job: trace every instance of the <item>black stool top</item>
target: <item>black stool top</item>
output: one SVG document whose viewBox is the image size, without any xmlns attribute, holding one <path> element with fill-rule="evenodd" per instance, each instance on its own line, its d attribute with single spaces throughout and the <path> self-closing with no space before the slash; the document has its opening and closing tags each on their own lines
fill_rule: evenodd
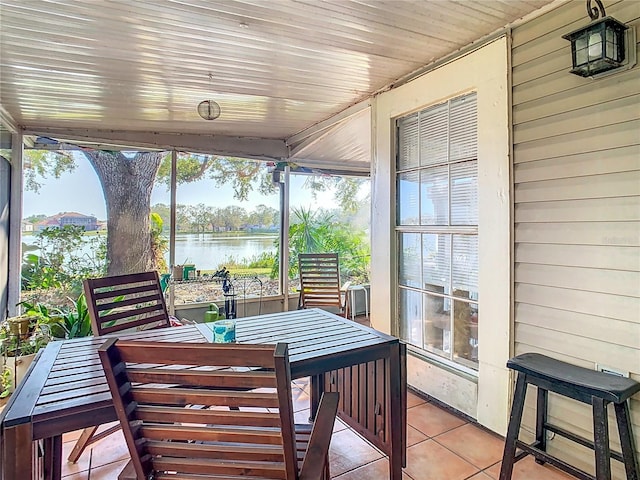
<svg viewBox="0 0 640 480">
<path fill-rule="evenodd" d="M 531 376 L 543 379 L 555 384 L 564 389 L 579 390 L 580 394 L 597 397 L 615 403 L 622 403 L 640 390 L 640 384 L 632 379 L 592 370 L 574 365 L 537 353 L 524 353 L 508 360 L 507 367 Z"/>
</svg>

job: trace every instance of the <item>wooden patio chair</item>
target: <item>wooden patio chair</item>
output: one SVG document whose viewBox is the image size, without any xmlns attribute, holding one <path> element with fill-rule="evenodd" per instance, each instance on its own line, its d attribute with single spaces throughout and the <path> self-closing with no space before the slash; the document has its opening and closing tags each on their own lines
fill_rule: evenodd
<svg viewBox="0 0 640 480">
<path fill-rule="evenodd" d="M 117 478 L 122 479 L 244 479 L 329 480 L 328 451 L 338 403 L 338 393 L 324 393 L 315 422 L 312 427 L 307 425 L 296 431 L 292 406 L 291 378 L 287 344 L 266 345 L 148 342 L 111 339 L 99 348 L 99 354 L 132 459 Z M 193 409 L 192 405 L 204 405 L 206 409 Z"/>
<path fill-rule="evenodd" d="M 171 325 L 157 271 L 89 279 L 84 279 L 83 286 L 92 327 L 93 334 L 97 336 L 133 329 L 164 328 Z M 115 425 L 102 431 L 98 432 L 98 425 L 84 429 L 73 448 L 68 457 L 68 462 L 76 463 L 86 448 L 90 445 L 120 429 L 120 425 Z"/>
<path fill-rule="evenodd" d="M 147 272 L 83 280 L 83 285 L 94 335 L 102 335 L 129 329 L 165 328 L 171 326 L 158 273 L 154 271 Z"/>
<path fill-rule="evenodd" d="M 346 318 L 348 314 L 348 302 L 346 294 L 350 281 L 341 287 L 339 269 L 339 259 L 337 253 L 306 253 L 298 255 L 300 284 L 299 309 L 335 307 Z"/>
</svg>

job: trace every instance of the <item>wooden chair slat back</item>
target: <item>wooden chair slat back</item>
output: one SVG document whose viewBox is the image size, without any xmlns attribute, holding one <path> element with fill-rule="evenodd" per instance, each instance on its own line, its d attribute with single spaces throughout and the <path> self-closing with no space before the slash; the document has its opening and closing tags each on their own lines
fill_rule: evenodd
<svg viewBox="0 0 640 480">
<path fill-rule="evenodd" d="M 170 326 L 169 316 L 157 271 L 139 273 L 83 280 L 83 286 L 93 330 L 94 335 L 101 335 L 136 328 L 162 328 Z"/>
<path fill-rule="evenodd" d="M 300 288 L 300 307 L 305 308 L 334 306 L 339 308 L 343 308 L 343 298 L 341 292 L 341 287 L 339 271 L 339 261 L 337 253 L 312 253 L 308 254 L 299 254 L 298 258 L 299 264 Z"/>
<path fill-rule="evenodd" d="M 164 472 L 177 472 L 177 476 L 198 475 L 251 477 L 296 480 L 298 475 L 291 389 L 291 378 L 286 344 L 269 345 L 209 344 L 114 340 L 109 340 L 99 348 L 99 354 L 137 475 L 141 478 Z"/>
</svg>

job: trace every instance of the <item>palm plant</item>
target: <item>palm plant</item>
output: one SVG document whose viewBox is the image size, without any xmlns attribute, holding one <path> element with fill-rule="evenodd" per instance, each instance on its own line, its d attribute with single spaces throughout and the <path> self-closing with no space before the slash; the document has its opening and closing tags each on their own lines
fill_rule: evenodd
<svg viewBox="0 0 640 480">
<path fill-rule="evenodd" d="M 293 221 L 289 229 L 289 246 L 290 250 L 289 263 L 289 278 L 294 279 L 298 273 L 298 254 L 306 253 L 337 252 L 340 258 L 341 275 L 344 279 L 348 278 L 353 279 L 360 283 L 368 283 L 368 274 L 370 251 L 364 232 L 353 228 L 351 224 L 346 224 L 335 221 L 334 216 L 326 212 L 300 208 L 292 208 L 292 215 Z M 278 261 L 273 268 L 273 274 L 277 275 L 278 269 Z"/>
</svg>

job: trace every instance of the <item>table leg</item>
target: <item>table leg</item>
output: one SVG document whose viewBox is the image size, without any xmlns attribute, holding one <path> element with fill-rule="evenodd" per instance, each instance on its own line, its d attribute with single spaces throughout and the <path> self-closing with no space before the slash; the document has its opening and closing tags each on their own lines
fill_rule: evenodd
<svg viewBox="0 0 640 480">
<path fill-rule="evenodd" d="M 29 479 L 33 478 L 32 431 L 32 424 L 26 423 L 10 427 L 5 427 L 4 432 L 4 440 L 3 444 L 4 450 L 2 470 L 4 480 L 23 478 Z"/>
<path fill-rule="evenodd" d="M 310 388 L 310 414 L 309 421 L 314 421 L 316 416 L 321 396 L 324 391 L 324 374 L 317 375 L 312 375 L 310 378 L 311 383 Z"/>
<path fill-rule="evenodd" d="M 61 480 L 62 456 L 62 435 L 58 435 L 44 440 L 44 464 L 45 480 Z"/>
<path fill-rule="evenodd" d="M 402 427 L 406 417 L 406 411 L 403 412 L 406 402 L 406 391 L 403 395 L 403 389 L 402 380 L 403 374 L 401 348 L 400 343 L 391 345 L 389 363 L 390 368 L 389 383 L 390 432 L 391 450 L 389 457 L 390 480 L 402 480 L 402 468 L 404 460 L 404 440 L 403 438 L 406 434 L 406 427 Z"/>
</svg>

